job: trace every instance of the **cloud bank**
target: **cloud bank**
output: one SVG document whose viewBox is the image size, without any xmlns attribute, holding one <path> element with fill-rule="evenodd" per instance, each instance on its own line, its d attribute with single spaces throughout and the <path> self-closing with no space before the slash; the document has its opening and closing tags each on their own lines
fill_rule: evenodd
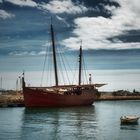
<svg viewBox="0 0 140 140">
<path fill-rule="evenodd" d="M 5 10 L 1 10 L 0 8 L 0 18 L 2 19 L 6 19 L 15 17 L 15 15 L 7 12 Z"/>
<path fill-rule="evenodd" d="M 74 27 L 72 27 L 69 34 L 69 38 L 62 39 L 61 44 L 71 49 L 79 49 L 79 46 L 82 39 L 82 45 L 84 49 L 135 49 L 140 48 L 140 42 L 133 41 L 129 42 L 129 41 L 125 42 L 119 38 L 117 37 L 124 35 L 122 36 L 128 35 L 129 30 L 130 31 L 139 31 L 138 34 L 140 31 L 140 9 L 139 0 L 109 0 L 113 2 L 119 3 L 120 7 L 116 7 L 110 4 L 106 5 L 102 4 L 105 10 L 110 11 L 111 15 L 110 17 L 96 16 L 88 16 L 88 11 L 96 12 L 96 9 L 101 10 L 96 6 L 91 8 L 86 6 L 81 2 L 83 1 L 75 2 L 75 3 L 71 0 L 52 0 L 48 2 L 37 1 L 29 0 L 5 0 L 5 1 L 13 4 L 22 7 L 26 6 L 29 7 L 34 7 L 34 8 L 48 12 L 50 14 L 55 14 L 57 19 L 62 22 L 66 24 L 69 28 L 71 23 L 73 24 L 74 22 Z M 7 19 L 16 16 L 4 10 L 0 10 L 0 18 L 3 19 Z M 0 3 L 4 2 L 4 1 L 0 1 Z M 71 18 L 69 20 L 69 14 Z M 31 53 L 31 55 L 33 54 L 35 53 Z M 133 37 L 133 34 L 129 34 L 132 35 Z M 17 54 L 16 51 L 15 54 Z"/>
<path fill-rule="evenodd" d="M 21 6 L 21 7 L 25 6 L 30 7 L 37 7 L 39 9 L 50 12 L 56 14 L 60 14 L 64 13 L 71 14 L 76 14 L 84 12 L 88 10 L 84 5 L 78 4 L 80 3 L 75 4 L 70 0 L 61 0 L 63 1 L 57 0 L 53 0 L 47 3 L 48 2 L 44 2 L 38 3 L 37 1 L 29 0 L 6 0 L 4 1 L 9 2 L 15 5 Z"/>
<path fill-rule="evenodd" d="M 32 0 L 4 0 L 11 3 L 22 7 L 23 6 L 36 7 L 37 7 L 37 3 Z"/>
<path fill-rule="evenodd" d="M 41 55 L 45 55 L 47 53 L 44 51 L 37 52 L 35 51 L 12 51 L 14 52 L 10 52 L 9 55 L 12 56 L 32 56 Z"/>
<path fill-rule="evenodd" d="M 84 12 L 88 10 L 84 5 L 76 4 L 75 4 L 70 0 L 61 0 L 63 1 L 57 0 L 53 0 L 48 3 L 43 3 L 40 5 L 42 9 L 43 9 L 55 14 L 60 14 L 64 13 L 71 14 L 76 14 Z"/>
<path fill-rule="evenodd" d="M 84 41 L 83 42 L 83 47 L 86 49 L 121 49 L 140 48 L 140 43 L 137 42 L 125 43 L 117 39 L 115 39 L 115 36 L 123 35 L 124 34 L 128 31 L 135 30 L 140 30 L 140 19 L 139 15 L 140 11 L 140 5 L 138 4 L 138 0 L 132 0 L 134 1 L 128 0 L 117 0 L 115 1 L 119 2 L 120 6 L 121 7 L 117 8 L 113 6 L 105 6 L 106 9 L 111 11 L 112 12 L 112 16 L 111 18 L 99 17 L 85 17 L 77 18 L 74 20 L 75 26 L 75 30 L 74 28 L 73 33 L 74 37 L 70 37 L 64 40 L 63 40 L 62 44 L 72 49 L 78 49 L 80 40 Z M 108 39 L 112 37 L 114 37 L 114 38 L 113 42 Z"/>
</svg>

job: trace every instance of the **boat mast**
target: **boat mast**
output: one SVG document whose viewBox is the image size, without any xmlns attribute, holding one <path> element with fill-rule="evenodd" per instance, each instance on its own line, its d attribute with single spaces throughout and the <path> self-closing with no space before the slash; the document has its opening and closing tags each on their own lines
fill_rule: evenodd
<svg viewBox="0 0 140 140">
<path fill-rule="evenodd" d="M 52 22 L 51 23 L 51 38 L 52 42 L 53 54 L 54 68 L 54 70 L 55 74 L 54 72 L 55 76 L 55 85 L 58 86 L 58 80 L 57 67 L 56 54 L 55 46 L 54 33 Z"/>
<path fill-rule="evenodd" d="M 22 89 L 24 89 L 26 85 L 24 78 L 24 73 L 23 71 L 22 78 Z"/>
<path fill-rule="evenodd" d="M 1 79 L 0 90 L 2 90 L 2 76 Z"/>
<path fill-rule="evenodd" d="M 80 49 L 79 60 L 79 82 L 78 84 L 80 87 L 81 83 L 81 76 L 82 64 L 82 45 L 80 45 Z"/>
</svg>

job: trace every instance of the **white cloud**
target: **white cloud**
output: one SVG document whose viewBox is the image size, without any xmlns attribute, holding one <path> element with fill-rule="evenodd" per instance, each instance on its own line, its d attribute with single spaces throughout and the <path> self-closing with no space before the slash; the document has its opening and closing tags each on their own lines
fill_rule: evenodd
<svg viewBox="0 0 140 140">
<path fill-rule="evenodd" d="M 48 52 L 41 50 L 43 51 L 36 52 L 38 51 L 14 51 L 9 53 L 10 56 L 41 56 L 46 55 L 47 52 L 47 55 L 51 55 L 54 53 L 52 51 Z M 57 51 L 57 53 L 62 53 L 60 54 L 64 53 L 64 49 L 63 51 Z"/>
<path fill-rule="evenodd" d="M 5 19 L 15 17 L 15 15 L 7 12 L 5 10 L 1 10 L 0 8 L 0 18 Z"/>
<path fill-rule="evenodd" d="M 46 51 L 38 51 L 40 52 L 32 51 L 12 51 L 14 52 L 10 52 L 9 55 L 12 56 L 36 56 L 34 55 L 39 56 L 37 55 L 41 56 L 39 55 L 45 55 L 46 53 Z M 52 53 L 47 53 L 50 54 Z"/>
<path fill-rule="evenodd" d="M 10 52 L 9 55 L 14 56 L 18 56 L 27 55 L 29 53 L 26 51 L 22 52 L 14 51 L 15 52 Z"/>
<path fill-rule="evenodd" d="M 38 55 L 45 55 L 46 53 L 46 51 L 42 51 L 38 52 Z"/>
<path fill-rule="evenodd" d="M 56 15 L 56 18 L 61 21 L 68 27 L 70 27 L 70 23 L 69 25 L 64 18 L 60 18 L 62 17 Z"/>
<path fill-rule="evenodd" d="M 48 3 L 43 3 L 40 5 L 42 9 L 46 10 L 52 13 L 59 14 L 64 13 L 71 14 L 75 14 L 84 12 L 88 10 L 84 5 L 77 5 L 79 4 L 75 5 L 71 0 L 61 0 L 63 1 L 57 0 L 53 0 Z"/>
<path fill-rule="evenodd" d="M 31 56 L 40 55 L 44 55 L 43 51 L 36 53 L 38 52 L 32 51 L 12 51 L 14 52 L 10 52 L 9 55 L 14 56 Z"/>
<path fill-rule="evenodd" d="M 18 5 L 22 7 L 23 6 L 33 7 L 37 7 L 37 3 L 32 0 L 4 0 L 6 1 L 16 5 Z"/>
<path fill-rule="evenodd" d="M 74 36 L 64 40 L 62 44 L 67 46 L 68 47 L 73 49 L 77 49 L 79 48 L 80 40 L 84 41 L 83 42 L 83 47 L 86 49 L 121 49 L 136 48 L 140 48 L 140 43 L 124 43 L 120 41 L 115 40 L 115 44 L 106 39 L 116 36 L 124 34 L 126 31 L 133 30 L 139 30 L 140 28 L 140 15 L 139 17 L 140 9 L 140 5 L 138 4 L 138 0 L 132 0 L 134 1 L 128 0 L 116 0 L 120 5 L 122 7 L 117 8 L 110 6 L 105 6 L 105 8 L 112 11 L 113 15 L 111 18 L 97 17 L 84 17 L 75 19 L 74 24 L 75 22 L 75 28 L 73 31 Z"/>
</svg>

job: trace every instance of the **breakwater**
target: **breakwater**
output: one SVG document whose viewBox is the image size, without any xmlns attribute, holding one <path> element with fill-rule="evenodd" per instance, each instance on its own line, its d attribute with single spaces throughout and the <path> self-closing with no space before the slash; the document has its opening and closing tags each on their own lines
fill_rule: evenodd
<svg viewBox="0 0 140 140">
<path fill-rule="evenodd" d="M 5 93 L 1 92 L 0 97 L 0 107 L 20 107 L 24 106 L 24 100 L 23 96 L 21 92 L 11 91 L 7 91 L 9 92 L 3 92 Z"/>
</svg>

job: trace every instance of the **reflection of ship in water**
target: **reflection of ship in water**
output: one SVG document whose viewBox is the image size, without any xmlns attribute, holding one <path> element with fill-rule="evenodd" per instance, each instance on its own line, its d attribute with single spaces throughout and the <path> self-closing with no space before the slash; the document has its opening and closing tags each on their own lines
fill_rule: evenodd
<svg viewBox="0 0 140 140">
<path fill-rule="evenodd" d="M 81 84 L 82 73 L 83 57 L 82 46 L 80 46 L 79 61 L 79 68 L 78 81 L 78 85 L 68 84 L 70 85 L 61 85 L 59 84 L 58 71 L 57 67 L 58 67 L 57 61 L 55 41 L 54 38 L 54 32 L 52 24 L 51 25 L 50 29 L 51 35 L 51 40 L 52 48 L 53 56 L 52 54 L 53 59 L 54 69 L 55 82 L 55 86 L 47 87 L 27 87 L 24 78 L 24 73 L 23 76 L 23 80 L 22 78 L 23 84 L 23 92 L 25 104 L 26 107 L 46 107 L 71 106 L 75 106 L 92 105 L 96 96 L 94 95 L 98 93 L 98 91 L 96 88 L 97 85 L 99 87 L 105 85 L 103 84 L 91 84 L 91 76 L 90 79 L 90 83 L 86 84 Z"/>
<path fill-rule="evenodd" d="M 69 139 L 71 137 L 76 139 L 84 135 L 93 137 L 93 135 L 96 131 L 97 123 L 96 121 L 95 110 L 94 106 L 87 106 L 85 107 L 79 107 L 59 108 L 33 108 L 31 109 L 25 108 L 24 113 L 22 129 L 22 132 L 25 139 L 26 136 L 34 138 L 32 137 L 34 137 L 37 139 L 64 139 L 65 136 L 65 140 L 68 135 Z M 90 132 L 89 130 L 90 128 Z"/>
</svg>

